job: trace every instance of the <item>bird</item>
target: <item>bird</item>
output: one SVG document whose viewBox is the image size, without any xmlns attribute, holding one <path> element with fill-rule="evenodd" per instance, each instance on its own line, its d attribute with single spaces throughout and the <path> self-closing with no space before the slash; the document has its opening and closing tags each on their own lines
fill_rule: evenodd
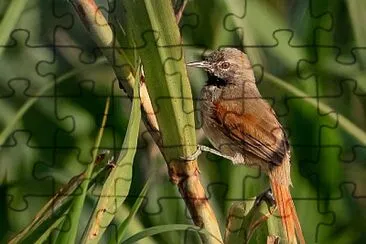
<svg viewBox="0 0 366 244">
<path fill-rule="evenodd" d="M 299 219 L 290 192 L 291 181 L 290 172 L 290 147 L 286 134 L 273 109 L 261 95 L 257 87 L 253 69 L 249 59 L 245 53 L 235 48 L 222 48 L 209 54 L 201 61 L 190 62 L 186 66 L 202 68 L 207 72 L 208 79 L 201 91 L 200 100 L 202 127 L 206 136 L 215 149 L 201 145 L 191 158 L 197 157 L 202 151 L 206 151 L 217 154 L 231 160 L 236 165 L 257 166 L 269 176 L 271 189 L 281 216 L 285 235 L 288 243 L 297 243 L 297 237 L 300 243 L 305 243 Z"/>
</svg>

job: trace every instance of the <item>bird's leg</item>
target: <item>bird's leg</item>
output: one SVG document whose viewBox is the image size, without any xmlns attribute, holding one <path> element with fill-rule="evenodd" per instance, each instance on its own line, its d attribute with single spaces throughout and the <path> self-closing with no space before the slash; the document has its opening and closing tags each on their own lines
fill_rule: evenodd
<svg viewBox="0 0 366 244">
<path fill-rule="evenodd" d="M 262 201 L 265 201 L 268 205 L 272 206 L 276 205 L 276 202 L 272 192 L 271 188 L 269 188 L 257 196 L 254 204 L 256 205 L 254 206 L 259 206 Z"/>
<path fill-rule="evenodd" d="M 233 161 L 237 160 L 235 158 L 227 155 L 222 154 L 221 152 L 212 148 L 202 145 L 198 145 L 198 150 L 205 152 L 208 152 L 215 155 L 222 157 L 229 160 Z"/>
<path fill-rule="evenodd" d="M 235 162 L 236 158 L 225 155 L 220 152 L 219 151 L 209 147 L 202 145 L 197 145 L 197 149 L 193 154 L 188 156 L 189 157 L 182 157 L 183 160 L 192 161 L 192 160 L 196 160 L 201 153 L 204 152 L 208 152 L 224 158 Z"/>
</svg>

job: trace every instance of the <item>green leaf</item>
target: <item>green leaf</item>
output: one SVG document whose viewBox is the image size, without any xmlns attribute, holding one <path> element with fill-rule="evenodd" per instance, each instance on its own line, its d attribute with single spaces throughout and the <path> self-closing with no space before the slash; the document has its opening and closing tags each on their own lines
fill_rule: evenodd
<svg viewBox="0 0 366 244">
<path fill-rule="evenodd" d="M 11 32 L 15 30 L 15 27 L 28 1 L 22 0 L 11 0 L 5 14 L 1 21 L 0 26 L 0 57 L 1 57 L 6 48 L 6 45 L 10 36 Z"/>
<path fill-rule="evenodd" d="M 117 40 L 120 47 L 123 47 L 119 51 L 118 55 L 116 57 L 121 64 L 118 65 L 127 65 L 131 67 L 133 73 L 135 73 L 136 66 L 136 59 L 138 59 L 136 49 L 132 48 L 125 48 L 133 46 L 133 39 L 132 30 L 126 27 L 127 20 L 125 14 L 121 14 L 123 10 L 121 3 L 121 1 L 114 1 L 114 11 L 108 16 L 108 20 L 111 26 L 113 26 L 113 30 L 115 30 L 115 36 Z"/>
<path fill-rule="evenodd" d="M 124 140 L 120 154 L 115 166 L 104 184 L 96 207 L 95 208 L 86 230 L 83 235 L 82 242 L 93 243 L 98 243 L 107 227 L 113 219 L 118 209 L 126 199 L 130 188 L 132 177 L 132 167 L 137 146 L 137 141 L 141 116 L 139 92 L 140 74 L 138 70 L 134 91 L 134 95 L 128 127 Z"/>
<path fill-rule="evenodd" d="M 141 206 L 142 203 L 144 199 L 152 181 L 152 176 L 151 174 L 140 193 L 131 210 L 128 216 L 121 224 L 118 229 L 118 238 L 117 243 L 120 243 L 122 240 L 126 232 L 129 225 L 129 224 L 134 217 Z M 112 239 L 110 243 L 113 243 L 114 239 L 113 241 Z"/>
<path fill-rule="evenodd" d="M 348 10 L 352 25 L 354 35 L 356 44 L 355 46 L 358 47 L 365 47 L 366 45 L 366 28 L 364 24 L 366 20 L 365 14 L 364 14 L 366 10 L 366 2 L 364 1 L 355 1 L 349 0 L 345 2 L 348 6 Z M 358 57 L 362 60 L 361 61 L 363 68 L 366 68 L 366 55 L 363 54 L 363 52 L 360 52 Z"/>
<path fill-rule="evenodd" d="M 126 244 L 135 243 L 143 238 L 166 232 L 175 231 L 194 231 L 204 235 L 209 236 L 213 238 L 217 238 L 215 236 L 209 233 L 204 229 L 200 229 L 199 227 L 193 225 L 177 224 L 171 224 L 169 225 L 163 225 L 151 227 L 144 230 L 122 241 L 123 244 Z M 217 239 L 216 240 L 221 243 L 223 242 Z"/>
<path fill-rule="evenodd" d="M 135 45 L 131 47 L 136 49 L 142 61 L 148 90 L 158 122 L 162 139 L 163 147 L 163 152 L 168 163 L 169 162 L 182 156 L 189 156 L 195 151 L 196 147 L 195 125 L 193 114 L 194 111 L 193 106 L 191 90 L 187 75 L 179 31 L 170 0 L 145 1 L 141 0 L 123 2 L 127 21 L 127 28 L 132 31 Z"/>
<path fill-rule="evenodd" d="M 128 226 L 127 231 L 124 238 L 125 240 L 126 236 L 130 236 L 134 234 L 135 233 L 145 230 L 147 226 L 144 225 L 143 221 L 144 221 L 143 217 L 138 217 L 132 218 Z M 121 224 L 126 220 L 129 215 L 132 209 L 128 207 L 126 203 L 124 203 L 120 208 L 113 221 L 113 223 L 120 224 Z M 109 239 L 109 243 L 117 243 L 117 238 L 115 230 L 110 232 L 106 232 L 104 235 Z M 148 237 L 144 239 L 143 243 L 146 244 L 156 244 L 161 242 L 159 241 L 158 241 L 153 237 Z"/>
<path fill-rule="evenodd" d="M 309 104 L 318 109 L 322 113 L 327 114 L 331 111 L 336 111 L 329 106 L 310 96 L 304 92 L 293 86 L 289 83 L 284 81 L 277 77 L 268 73 L 264 73 L 264 79 L 269 81 L 289 92 L 297 97 L 302 97 L 304 102 Z M 339 113 L 330 113 L 329 116 L 332 120 L 336 121 L 340 127 L 344 129 L 345 131 L 356 139 L 362 144 L 366 144 L 366 133 L 356 125 L 348 119 Z"/>
<path fill-rule="evenodd" d="M 161 139 L 158 143 L 165 160 L 170 167 L 172 163 L 181 164 L 181 157 L 187 157 L 193 154 L 196 150 L 196 137 L 195 130 L 194 111 L 190 84 L 188 80 L 181 38 L 172 6 L 170 0 L 158 0 L 154 1 L 144 0 L 137 0 L 133 1 L 123 1 L 127 24 L 127 29 L 132 31 L 134 42 L 134 46 L 130 47 L 136 49 L 143 63 L 146 84 L 147 88 L 159 126 Z M 208 211 L 208 207 L 202 205 L 195 208 L 198 216 L 202 217 L 205 228 L 217 236 L 221 236 L 214 212 Z M 210 238 L 209 242 L 217 242 L 215 238 Z M 196 187 L 187 183 L 191 188 Z"/>
<path fill-rule="evenodd" d="M 290 68 L 290 69 L 295 70 L 298 61 L 306 57 L 306 53 L 301 49 L 291 47 L 288 42 L 289 33 L 284 32 L 276 34 L 277 41 L 274 37 L 274 33 L 281 29 L 284 30 L 291 28 L 284 18 L 268 1 L 249 1 L 233 0 L 231 1 L 226 1 L 228 16 L 225 20 L 228 29 L 231 30 L 237 29 L 237 31 L 241 31 L 243 36 L 243 46 L 246 46 L 253 63 L 261 63 L 260 48 L 250 48 L 254 46 L 274 46 L 270 48 L 265 49 L 277 57 L 280 57 L 282 63 Z M 297 42 L 297 36 L 292 38 L 292 42 Z M 286 40 L 282 40 L 283 33 Z"/>
<path fill-rule="evenodd" d="M 76 193 L 76 191 L 80 186 L 80 185 L 85 179 L 85 173 L 81 174 L 73 177 L 68 183 L 61 187 L 59 191 L 54 195 L 36 215 L 32 222 L 22 231 L 13 238 L 9 243 L 21 243 L 19 242 L 31 243 L 38 239 L 41 239 L 48 236 L 44 233 L 50 233 L 54 228 L 56 222 L 59 223 L 65 213 L 69 209 L 71 201 Z M 106 164 L 110 159 L 108 156 L 110 152 L 108 151 L 101 154 L 99 154 L 95 163 L 96 164 L 89 186 L 89 188 L 93 186 L 97 178 L 105 177 L 109 172 L 110 166 Z"/>
<path fill-rule="evenodd" d="M 39 238 L 34 243 L 37 244 L 41 244 L 49 242 L 49 239 L 52 234 L 52 233 L 57 227 L 62 225 L 62 224 L 65 220 L 67 217 L 68 211 L 66 211 L 65 214 L 52 223 L 47 229 L 47 230 L 43 232 Z M 26 243 L 32 243 L 34 242 L 23 242 Z"/>
<path fill-rule="evenodd" d="M 62 229 L 66 229 L 65 225 L 70 226 L 70 229 L 66 232 L 61 231 L 58 237 L 57 241 L 60 243 L 64 243 L 66 244 L 71 243 L 75 243 L 76 238 L 79 225 L 79 221 L 85 200 L 88 188 L 89 183 L 90 183 L 95 161 L 96 161 L 97 157 L 97 150 L 99 147 L 103 134 L 106 122 L 109 109 L 110 101 L 110 97 L 108 97 L 106 101 L 106 105 L 105 107 L 104 114 L 100 129 L 96 139 L 94 149 L 92 153 L 92 162 L 87 168 L 85 172 L 85 179 L 80 185 L 82 192 L 81 196 L 75 196 L 74 200 L 68 213 L 69 218 L 70 222 L 63 222 L 65 223 L 62 227 Z"/>
<path fill-rule="evenodd" d="M 7 122 L 7 124 L 0 134 L 0 145 L 3 145 L 6 140 L 13 131 L 13 128 L 24 115 L 39 99 L 43 94 L 56 85 L 61 83 L 66 80 L 76 75 L 90 70 L 106 62 L 104 59 L 100 59 L 96 61 L 94 65 L 91 65 L 91 67 L 87 69 L 76 69 L 66 73 L 60 76 L 56 79 L 55 83 L 52 82 L 46 85 L 33 97 L 27 100 L 17 112 L 15 116 Z"/>
<path fill-rule="evenodd" d="M 268 235 L 274 235 L 279 236 L 283 234 L 282 225 L 279 219 L 276 218 L 272 215 L 274 211 L 274 207 L 270 206 L 264 201 L 260 202 L 259 206 L 255 205 L 255 199 L 247 201 L 234 203 L 231 207 L 228 214 L 225 236 L 225 244 L 250 243 L 265 243 Z"/>
</svg>

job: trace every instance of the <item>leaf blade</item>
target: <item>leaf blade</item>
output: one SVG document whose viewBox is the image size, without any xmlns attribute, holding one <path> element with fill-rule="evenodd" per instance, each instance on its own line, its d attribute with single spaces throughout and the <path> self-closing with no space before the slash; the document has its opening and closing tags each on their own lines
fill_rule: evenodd
<svg viewBox="0 0 366 244">
<path fill-rule="evenodd" d="M 131 182 L 132 174 L 132 166 L 137 147 L 137 141 L 141 116 L 140 104 L 138 86 L 139 88 L 139 71 L 136 77 L 138 77 L 135 84 L 133 101 L 130 115 L 130 119 L 122 147 L 122 150 L 114 168 L 105 182 L 99 199 L 96 207 L 95 208 L 86 230 L 82 238 L 82 242 L 93 243 L 97 243 L 100 239 L 105 230 L 114 217 L 117 212 L 117 209 L 122 205 L 128 194 Z M 123 185 L 119 185 L 117 180 L 122 179 L 127 179 Z"/>
<path fill-rule="evenodd" d="M 97 157 L 97 150 L 101 142 L 105 126 L 110 105 L 110 97 L 108 97 L 106 102 L 103 119 L 96 139 L 94 149 L 92 155 L 92 162 L 87 168 L 85 172 L 85 179 L 80 186 L 82 190 L 82 194 L 80 196 L 76 196 L 73 201 L 68 213 L 70 216 L 70 224 L 65 222 L 63 226 L 67 224 L 71 226 L 69 231 L 65 232 L 61 231 L 57 239 L 58 243 L 75 243 L 76 238 L 78 229 L 78 225 L 81 214 L 85 200 L 88 188 L 89 182 L 90 182 L 94 166 L 94 162 L 96 161 Z"/>
<path fill-rule="evenodd" d="M 164 225 L 151 227 L 144 230 L 122 241 L 123 244 L 126 244 L 135 243 L 140 240 L 146 237 L 151 236 L 158 234 L 165 233 L 163 232 L 178 231 L 195 231 L 200 233 L 201 234 L 208 235 L 216 239 L 219 243 L 224 243 L 220 240 L 219 240 L 213 235 L 208 232 L 204 229 L 200 229 L 199 227 L 193 225 L 177 224 L 172 224 L 170 225 Z"/>
</svg>

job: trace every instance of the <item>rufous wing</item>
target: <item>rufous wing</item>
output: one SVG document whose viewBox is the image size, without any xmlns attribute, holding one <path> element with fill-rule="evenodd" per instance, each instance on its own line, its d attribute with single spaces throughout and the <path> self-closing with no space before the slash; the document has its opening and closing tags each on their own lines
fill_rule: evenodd
<svg viewBox="0 0 366 244">
<path fill-rule="evenodd" d="M 288 142 L 282 127 L 278 121 L 270 106 L 264 101 L 260 99 L 251 99 L 239 101 L 233 100 L 224 100 L 220 99 L 214 102 L 213 113 L 214 119 L 219 125 L 223 127 L 226 135 L 239 144 L 244 154 L 249 153 L 269 163 L 276 165 L 280 165 L 288 149 Z"/>
</svg>

